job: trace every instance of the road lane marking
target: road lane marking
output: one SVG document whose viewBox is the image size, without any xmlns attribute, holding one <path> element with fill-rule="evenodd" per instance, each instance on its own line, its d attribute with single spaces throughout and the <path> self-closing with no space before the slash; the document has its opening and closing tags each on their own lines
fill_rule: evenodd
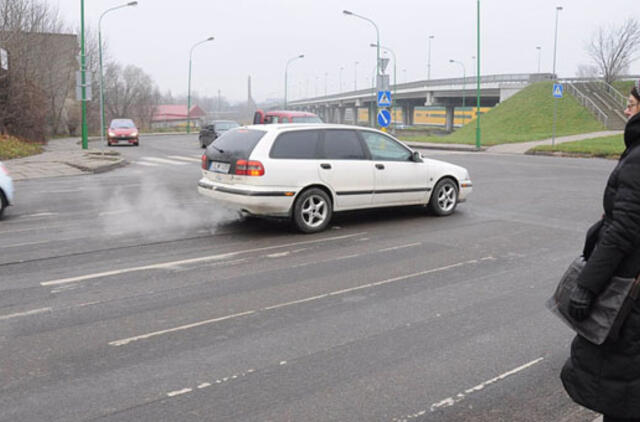
<svg viewBox="0 0 640 422">
<path fill-rule="evenodd" d="M 193 392 L 196 389 L 200 389 L 207 388 L 214 384 L 221 384 L 238 379 L 245 377 L 255 372 L 255 369 L 250 369 L 244 372 L 239 373 L 209 382 L 204 382 L 195 387 L 196 388 L 188 387 L 170 392 L 165 394 L 169 397 L 173 397 Z"/>
<path fill-rule="evenodd" d="M 159 163 L 163 164 L 180 165 L 186 165 L 187 163 L 179 161 L 172 160 L 156 157 L 142 157 L 143 160 Z"/>
<path fill-rule="evenodd" d="M 416 413 L 399 418 L 393 418 L 392 422 L 406 422 L 410 420 L 419 418 L 430 412 L 443 408 L 449 407 L 461 401 L 471 394 L 482 390 L 486 387 L 492 384 L 502 380 L 510 376 L 514 375 L 539 363 L 545 359 L 541 357 L 488 380 L 468 389 L 463 392 L 451 397 L 445 399 L 431 405 L 428 410 L 422 410 Z"/>
<path fill-rule="evenodd" d="M 181 265 L 188 264 L 219 260 L 243 254 L 293 246 L 331 241 L 334 240 L 340 240 L 358 236 L 367 233 L 365 232 L 331 237 L 306 241 L 296 242 L 259 248 L 250 249 L 214 255 L 196 258 L 161 263 L 102 272 L 41 282 L 40 286 L 47 286 L 64 284 L 104 277 L 134 272 L 156 269 L 166 269 Z"/>
<path fill-rule="evenodd" d="M 196 158 L 183 156 L 175 155 L 172 155 L 168 156 L 168 157 L 173 159 L 186 161 L 190 162 L 194 162 L 201 163 L 202 161 L 202 159 L 200 158 Z"/>
<path fill-rule="evenodd" d="M 233 319 L 258 313 L 286 307 L 298 304 L 311 302 L 331 296 L 335 296 L 369 288 L 405 280 L 432 273 L 444 271 L 454 268 L 477 263 L 483 261 L 496 259 L 490 256 L 479 259 L 465 261 L 445 266 L 387 279 L 376 282 L 340 290 L 279 304 L 230 315 L 193 323 L 176 327 L 109 342 L 108 344 L 112 346 L 123 346 L 135 341 L 141 340 L 169 333 L 185 330 L 226 320 Z"/>
<path fill-rule="evenodd" d="M 5 320 L 13 318 L 18 317 L 33 315 L 46 312 L 50 312 L 52 309 L 51 307 L 47 307 L 45 308 L 41 308 L 28 311 L 24 312 L 17 313 L 0 316 L 0 320 Z"/>
<path fill-rule="evenodd" d="M 155 167 L 160 165 L 156 163 L 147 162 L 143 161 L 134 161 L 134 164 L 146 166 L 148 166 Z"/>
<path fill-rule="evenodd" d="M 26 215 L 24 216 L 25 218 L 32 217 L 43 217 L 54 216 L 58 215 L 58 213 L 52 212 L 40 212 L 42 213 L 38 213 Z"/>
<path fill-rule="evenodd" d="M 379 252 L 383 252 L 401 249 L 407 248 L 415 246 L 418 246 L 422 244 L 422 242 L 416 242 L 418 243 L 414 243 L 403 245 L 392 247 L 381 249 L 377 251 Z"/>
<path fill-rule="evenodd" d="M 183 388 L 185 389 L 170 392 L 168 393 L 167 394 L 168 397 L 173 397 L 179 395 L 185 394 L 190 392 L 193 390 L 190 388 Z"/>
<path fill-rule="evenodd" d="M 31 246 L 41 244 L 50 243 L 54 241 L 52 240 L 47 240 L 43 241 L 27 242 L 22 243 L 0 246 L 0 249 L 10 248 L 24 246 Z"/>
</svg>

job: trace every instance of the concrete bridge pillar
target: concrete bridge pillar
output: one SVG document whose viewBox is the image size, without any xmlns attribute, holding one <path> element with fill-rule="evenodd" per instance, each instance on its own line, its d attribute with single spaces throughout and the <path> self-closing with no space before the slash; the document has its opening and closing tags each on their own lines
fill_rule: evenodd
<svg viewBox="0 0 640 422">
<path fill-rule="evenodd" d="M 358 124 L 358 107 L 354 106 L 352 108 L 353 124 L 356 125 Z"/>
<path fill-rule="evenodd" d="M 376 127 L 377 119 L 377 111 L 376 104 L 372 101 L 369 105 L 368 111 L 369 117 L 369 127 Z"/>
<path fill-rule="evenodd" d="M 411 126 L 414 124 L 414 116 L 415 106 L 412 104 L 406 104 L 402 106 L 403 122 L 404 125 Z"/>
<path fill-rule="evenodd" d="M 451 132 L 453 131 L 454 127 L 454 117 L 455 107 L 452 105 L 447 105 L 446 108 L 446 120 L 445 127 L 446 131 Z"/>
<path fill-rule="evenodd" d="M 336 109 L 337 113 L 337 123 L 342 124 L 346 123 L 345 122 L 345 116 L 346 108 L 344 107 L 339 107 Z"/>
</svg>

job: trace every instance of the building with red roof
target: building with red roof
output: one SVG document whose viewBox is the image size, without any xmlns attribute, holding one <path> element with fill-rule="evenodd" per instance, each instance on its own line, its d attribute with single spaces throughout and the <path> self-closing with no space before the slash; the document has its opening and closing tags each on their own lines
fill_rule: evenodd
<svg viewBox="0 0 640 422">
<path fill-rule="evenodd" d="M 160 128 L 179 127 L 187 125 L 187 106 L 183 104 L 174 105 L 157 105 L 154 111 L 151 123 L 151 128 Z M 191 122 L 191 127 L 201 127 L 202 118 L 206 116 L 205 111 L 197 105 L 192 105 L 189 115 Z"/>
</svg>

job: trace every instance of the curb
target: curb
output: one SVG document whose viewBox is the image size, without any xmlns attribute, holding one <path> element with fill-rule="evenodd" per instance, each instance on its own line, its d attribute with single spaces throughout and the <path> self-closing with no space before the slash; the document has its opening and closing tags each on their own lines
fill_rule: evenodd
<svg viewBox="0 0 640 422">
<path fill-rule="evenodd" d="M 130 163 L 125 159 L 119 159 L 111 163 L 94 167 L 90 167 L 75 163 L 69 162 L 65 162 L 64 164 L 75 168 L 80 170 L 84 172 L 96 174 L 105 172 L 113 170 L 120 167 L 124 167 Z"/>
<path fill-rule="evenodd" d="M 612 155 L 608 156 L 588 154 L 584 153 L 575 153 L 555 151 L 537 151 L 530 149 L 523 154 L 528 155 L 549 156 L 556 157 L 579 158 L 595 158 L 615 160 L 619 160 L 619 155 Z"/>
</svg>

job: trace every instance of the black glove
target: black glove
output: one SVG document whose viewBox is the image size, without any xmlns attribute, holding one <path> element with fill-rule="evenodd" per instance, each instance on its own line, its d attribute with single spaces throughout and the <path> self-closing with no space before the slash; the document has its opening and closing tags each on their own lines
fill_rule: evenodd
<svg viewBox="0 0 640 422">
<path fill-rule="evenodd" d="M 569 308 L 569 315 L 577 321 L 581 321 L 585 319 L 589 316 L 590 309 L 595 295 L 589 290 L 579 286 L 577 286 L 573 291 L 570 297 Z"/>
</svg>

